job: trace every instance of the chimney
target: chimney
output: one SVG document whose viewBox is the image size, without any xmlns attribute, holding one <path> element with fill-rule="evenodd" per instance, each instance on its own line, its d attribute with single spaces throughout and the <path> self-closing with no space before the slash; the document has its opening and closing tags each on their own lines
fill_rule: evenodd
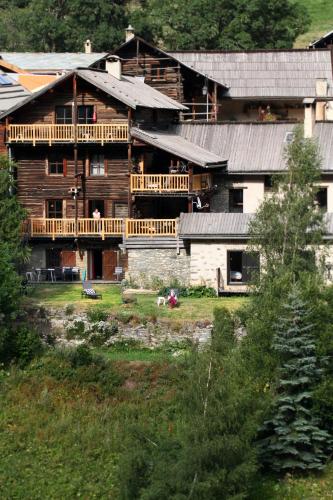
<svg viewBox="0 0 333 500">
<path fill-rule="evenodd" d="M 306 98 L 302 101 L 305 106 L 304 111 L 304 137 L 307 138 L 312 138 L 313 136 L 315 121 L 315 99 L 313 98 Z"/>
<path fill-rule="evenodd" d="M 121 62 L 119 57 L 115 55 L 113 55 L 106 60 L 106 70 L 109 74 L 113 76 L 119 80 L 121 79 Z"/>
<path fill-rule="evenodd" d="M 90 40 L 88 39 L 87 39 L 84 45 L 86 55 L 87 54 L 93 53 L 92 52 L 92 45 Z"/>
<path fill-rule="evenodd" d="M 131 40 L 135 35 L 134 29 L 130 24 L 127 29 L 125 31 L 125 41 L 127 42 Z"/>
</svg>

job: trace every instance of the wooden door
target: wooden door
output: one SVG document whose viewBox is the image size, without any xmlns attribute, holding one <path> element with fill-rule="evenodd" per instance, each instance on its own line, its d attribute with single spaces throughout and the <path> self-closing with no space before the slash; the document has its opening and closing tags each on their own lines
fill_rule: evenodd
<svg viewBox="0 0 333 500">
<path fill-rule="evenodd" d="M 103 250 L 102 254 L 103 256 L 102 261 L 103 259 L 103 279 L 106 280 L 114 280 L 115 278 L 115 268 L 117 265 L 117 251 L 113 250 Z"/>
<path fill-rule="evenodd" d="M 64 249 L 61 253 L 61 266 L 64 267 L 75 267 L 76 265 L 76 252 L 74 251 L 64 251 Z"/>
</svg>

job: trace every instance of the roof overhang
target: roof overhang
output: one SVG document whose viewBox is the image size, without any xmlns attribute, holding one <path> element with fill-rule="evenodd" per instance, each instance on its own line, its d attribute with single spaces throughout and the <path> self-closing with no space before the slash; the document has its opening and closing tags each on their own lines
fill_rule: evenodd
<svg viewBox="0 0 333 500">
<path fill-rule="evenodd" d="M 131 128 L 131 136 L 138 140 L 174 155 L 204 168 L 227 168 L 227 160 L 219 157 L 207 150 L 198 146 L 179 135 L 166 132 L 166 131 L 145 130 L 137 128 Z"/>
</svg>

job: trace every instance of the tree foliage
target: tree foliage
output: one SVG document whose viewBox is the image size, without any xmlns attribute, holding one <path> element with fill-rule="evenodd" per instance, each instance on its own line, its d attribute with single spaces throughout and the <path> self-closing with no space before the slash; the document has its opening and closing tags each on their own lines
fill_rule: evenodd
<svg viewBox="0 0 333 500">
<path fill-rule="evenodd" d="M 321 378 L 323 371 L 322 365 L 324 360 L 317 357 L 315 339 L 316 325 L 312 323 L 310 306 L 302 300 L 299 290 L 295 286 L 283 307 L 283 312 L 276 325 L 276 332 L 273 338 L 272 347 L 280 357 L 280 362 L 277 374 L 276 390 L 277 394 L 272 410 L 272 418 L 265 422 L 262 432 L 265 436 L 260 442 L 262 460 L 265 465 L 278 472 L 294 471 L 321 470 L 327 461 L 332 444 L 331 436 L 322 427 L 319 419 L 314 410 L 313 399 L 313 389 Z"/>
<path fill-rule="evenodd" d="M 19 319 L 21 304 L 21 278 L 18 273 L 18 267 L 28 258 L 28 250 L 22 241 L 22 224 L 25 218 L 26 214 L 18 202 L 14 194 L 15 187 L 12 174 L 14 166 L 6 157 L 0 155 L 0 363 L 8 363 L 16 358 L 26 362 L 33 357 L 34 353 L 39 352 L 41 348 L 41 342 L 36 333 Z"/>
<path fill-rule="evenodd" d="M 89 38 L 92 42 L 94 51 L 111 51 L 124 41 L 124 29 L 130 21 L 140 36 L 166 49 L 225 49 L 290 48 L 298 35 L 305 32 L 310 20 L 305 9 L 289 0 L 192 0 L 187 2 L 172 0 L 142 0 L 137 2 L 117 0 L 92 2 L 87 0 L 3 0 L 0 3 L 0 43 L 2 50 L 39 51 L 82 51 L 84 41 Z"/>
<path fill-rule="evenodd" d="M 168 50 L 219 49 L 227 50 L 236 49 L 291 48 L 298 35 L 305 32 L 309 24 L 309 16 L 304 8 L 288 0 L 192 0 L 188 2 L 181 2 L 174 0 L 147 0 L 142 3 L 142 7 L 134 11 L 129 18 L 131 22 L 143 37 Z"/>
<path fill-rule="evenodd" d="M 11 50 L 34 51 L 83 51 L 84 43 L 89 38 L 92 42 L 94 51 L 109 51 L 117 47 L 124 39 L 124 30 L 128 21 L 125 10 L 124 2 L 120 0 L 107 1 L 103 0 L 96 2 L 89 0 L 33 0 L 19 2 L 8 0 L 4 6 L 0 6 L 0 39 L 2 49 Z"/>
<path fill-rule="evenodd" d="M 234 322 L 229 312 L 223 309 L 216 311 L 212 346 L 203 352 L 193 352 L 184 367 L 182 384 L 183 390 L 178 394 L 172 420 L 166 427 L 161 421 L 154 427 L 146 422 L 132 430 L 131 442 L 126 444 L 126 452 L 122 458 L 121 468 L 122 498 L 158 499 L 162 500 L 191 498 L 198 500 L 205 498 L 213 499 L 244 498 L 256 478 L 258 465 L 255 448 L 252 443 L 260 421 L 263 409 L 263 395 L 243 361 L 239 356 L 234 335 Z"/>
</svg>

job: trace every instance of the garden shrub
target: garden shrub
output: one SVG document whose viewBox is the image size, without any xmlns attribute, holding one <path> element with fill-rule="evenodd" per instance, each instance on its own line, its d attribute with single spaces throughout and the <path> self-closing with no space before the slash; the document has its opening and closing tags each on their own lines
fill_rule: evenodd
<svg viewBox="0 0 333 500">
<path fill-rule="evenodd" d="M 92 323 L 97 323 L 103 321 L 105 322 L 108 318 L 109 315 L 108 312 L 102 309 L 96 308 L 91 308 L 86 312 L 88 321 Z"/>
</svg>

